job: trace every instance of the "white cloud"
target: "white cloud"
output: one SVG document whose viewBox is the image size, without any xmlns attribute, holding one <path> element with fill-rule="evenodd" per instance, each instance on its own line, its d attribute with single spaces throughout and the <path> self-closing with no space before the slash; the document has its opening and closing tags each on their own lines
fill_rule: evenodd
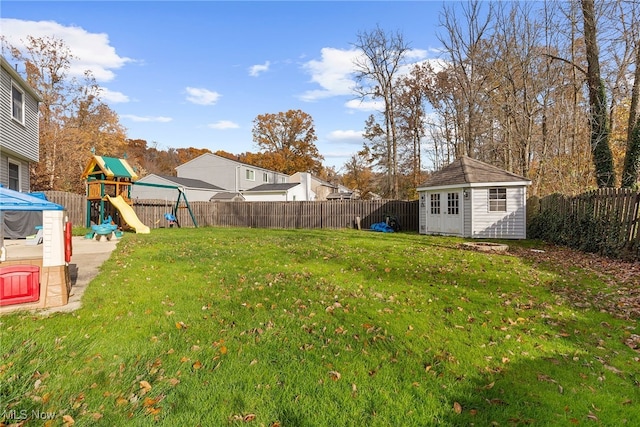
<svg viewBox="0 0 640 427">
<path fill-rule="evenodd" d="M 307 91 L 299 97 L 304 101 L 311 101 L 336 96 L 354 95 L 353 89 L 355 85 L 354 76 L 356 72 L 355 60 L 363 61 L 362 52 L 356 49 L 345 50 L 332 48 L 322 48 L 320 60 L 312 60 L 303 64 L 303 68 L 311 77 L 311 81 L 318 84 L 321 88 Z M 398 75 L 407 74 L 413 65 L 426 60 L 429 51 L 420 49 L 408 50 L 405 56 L 407 64 L 398 71 Z M 356 100 L 345 103 L 348 108 L 365 111 L 380 111 L 380 103 L 369 101 L 360 101 Z"/>
<path fill-rule="evenodd" d="M 346 102 L 345 105 L 347 108 L 364 112 L 378 112 L 384 110 L 384 103 L 381 99 L 379 100 L 367 100 L 353 99 Z"/>
<path fill-rule="evenodd" d="M 257 77 L 261 73 L 268 71 L 270 67 L 270 61 L 267 61 L 263 64 L 254 65 L 250 67 L 249 68 L 249 75 L 253 77 Z"/>
<path fill-rule="evenodd" d="M 212 129 L 222 130 L 231 129 L 236 129 L 240 127 L 237 123 L 227 120 L 222 120 L 215 123 L 209 124 L 208 127 Z"/>
<path fill-rule="evenodd" d="M 363 132 L 355 130 L 337 130 L 330 132 L 327 136 L 327 140 L 331 141 L 348 143 L 349 144 L 361 144 L 363 140 Z"/>
<path fill-rule="evenodd" d="M 202 88 L 187 87 L 186 91 L 188 95 L 187 98 L 188 101 L 199 105 L 214 105 L 218 100 L 221 96 L 219 93 Z"/>
<path fill-rule="evenodd" d="M 130 120 L 134 122 L 158 122 L 162 123 L 171 122 L 173 119 L 169 117 L 159 116 L 154 117 L 152 116 L 140 116 L 128 114 L 124 114 L 119 117 L 124 118 Z"/>
<path fill-rule="evenodd" d="M 100 89 L 100 98 L 104 101 L 111 103 L 125 103 L 129 102 L 129 97 L 124 94 L 120 92 L 112 91 L 109 89 L 102 87 Z"/>
<path fill-rule="evenodd" d="M 28 36 L 39 38 L 55 38 L 63 41 L 75 58 L 71 61 L 69 75 L 73 77 L 82 77 L 86 70 L 90 70 L 98 82 L 107 82 L 113 80 L 115 76 L 114 70 L 119 69 L 132 60 L 118 55 L 114 47 L 110 45 L 109 36 L 104 33 L 91 33 L 78 26 L 64 26 L 54 21 L 30 21 L 7 18 L 1 18 L 0 23 L 3 35 L 10 44 L 23 51 Z"/>
<path fill-rule="evenodd" d="M 324 98 L 336 96 L 352 94 L 352 90 L 354 83 L 352 77 L 354 70 L 354 60 L 360 53 L 356 50 L 344 50 L 332 48 L 323 48 L 321 51 L 321 59 L 309 61 L 303 64 L 303 69 L 311 75 L 311 81 L 319 85 L 322 89 L 311 90 L 302 94 L 300 98 L 305 101 L 313 101 Z"/>
</svg>

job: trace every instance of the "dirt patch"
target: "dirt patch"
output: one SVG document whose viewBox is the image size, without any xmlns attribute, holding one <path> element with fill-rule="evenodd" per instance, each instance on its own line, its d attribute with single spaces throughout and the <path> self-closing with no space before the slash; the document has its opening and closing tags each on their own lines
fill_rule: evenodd
<svg viewBox="0 0 640 427">
<path fill-rule="evenodd" d="M 589 307 L 608 312 L 616 317 L 633 320 L 640 319 L 640 262 L 630 262 L 612 259 L 594 254 L 585 253 L 565 247 L 546 245 L 536 250 L 524 248 L 512 247 L 509 252 L 514 255 L 526 259 L 535 264 L 552 264 L 554 269 L 560 269 L 566 277 L 570 278 L 576 274 L 576 269 L 595 275 L 607 285 L 604 289 L 591 289 L 578 282 L 567 281 L 567 283 L 559 284 L 553 291 L 562 296 L 573 305 L 579 307 Z"/>
<path fill-rule="evenodd" d="M 484 252 L 505 252 L 509 249 L 509 245 L 490 242 L 467 242 L 463 243 L 464 248 L 472 249 Z"/>
</svg>

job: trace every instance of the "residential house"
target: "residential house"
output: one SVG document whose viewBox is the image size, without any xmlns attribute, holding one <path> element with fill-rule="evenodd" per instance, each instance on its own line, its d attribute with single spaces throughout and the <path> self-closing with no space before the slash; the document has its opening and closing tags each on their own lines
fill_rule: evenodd
<svg viewBox="0 0 640 427">
<path fill-rule="evenodd" d="M 7 189 L 23 193 L 30 193 L 30 164 L 39 162 L 39 109 L 38 105 L 42 100 L 39 94 L 33 89 L 26 82 L 5 58 L 0 56 L 0 184 Z M 21 238 L 35 233 L 34 227 L 42 224 L 42 211 L 5 211 L 2 217 L 0 234 L 6 237 Z"/>
<path fill-rule="evenodd" d="M 310 201 L 315 200 L 315 195 L 305 183 L 297 183 L 264 184 L 242 192 L 242 194 L 246 201 Z"/>
<path fill-rule="evenodd" d="M 165 200 L 171 202 L 176 202 L 179 197 L 179 188 L 186 198 L 189 202 L 202 201 L 208 201 L 217 194 L 222 192 L 226 192 L 225 189 L 198 179 L 185 178 L 163 175 L 150 174 L 136 181 L 131 189 L 131 195 L 132 199 L 141 199 L 146 200 L 150 199 Z"/>
<path fill-rule="evenodd" d="M 4 187 L 15 191 L 30 192 L 30 164 L 39 161 L 39 110 L 38 105 L 42 100 L 39 94 L 33 89 L 26 82 L 4 57 L 0 57 L 1 68 L 0 77 L 0 182 Z"/>
<path fill-rule="evenodd" d="M 201 180 L 234 193 L 242 192 L 264 184 L 274 184 L 289 183 L 288 175 L 272 171 L 213 154 L 206 153 L 177 167 L 176 168 L 178 178 L 188 178 Z"/>
<path fill-rule="evenodd" d="M 526 189 L 531 183 L 528 179 L 469 157 L 463 156 L 434 174 L 417 189 L 419 196 L 419 234 L 436 234 L 475 238 L 526 239 Z"/>
<path fill-rule="evenodd" d="M 293 183 L 302 183 L 315 194 L 315 198 L 313 200 L 319 201 L 328 200 L 330 195 L 339 191 L 339 187 L 335 185 L 320 179 L 307 172 L 297 172 L 290 176 L 288 182 Z M 308 198 L 304 200 L 312 200 Z"/>
</svg>

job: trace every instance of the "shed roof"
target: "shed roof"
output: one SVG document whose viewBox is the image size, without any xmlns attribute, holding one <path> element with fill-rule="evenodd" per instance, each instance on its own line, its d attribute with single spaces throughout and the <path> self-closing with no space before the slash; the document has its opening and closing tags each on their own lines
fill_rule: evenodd
<svg viewBox="0 0 640 427">
<path fill-rule="evenodd" d="M 56 210 L 64 210 L 63 206 L 51 202 L 41 195 L 33 195 L 25 193 L 21 193 L 4 187 L 0 184 L 0 211 L 33 211 Z"/>
<path fill-rule="evenodd" d="M 82 179 L 86 179 L 91 175 L 96 175 L 103 174 L 105 177 L 110 179 L 115 178 L 129 178 L 134 181 L 138 179 L 138 176 L 126 160 L 117 158 L 100 156 L 94 155 L 87 165 L 82 175 Z"/>
<path fill-rule="evenodd" d="M 516 183 L 520 182 L 523 185 L 527 185 L 531 182 L 526 178 L 494 166 L 466 156 L 463 156 L 440 170 L 432 174 L 426 182 L 419 186 L 418 188 L 460 185 L 482 183 L 499 183 L 511 182 Z"/>
</svg>

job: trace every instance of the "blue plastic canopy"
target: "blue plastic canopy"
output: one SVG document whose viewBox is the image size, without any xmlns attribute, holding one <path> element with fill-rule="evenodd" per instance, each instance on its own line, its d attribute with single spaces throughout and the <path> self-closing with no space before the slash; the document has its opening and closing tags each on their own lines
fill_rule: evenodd
<svg viewBox="0 0 640 427">
<path fill-rule="evenodd" d="M 5 211 L 32 211 L 55 210 L 64 210 L 63 206 L 50 202 L 45 198 L 43 193 L 35 193 L 38 195 L 33 195 L 26 193 L 22 193 L 8 189 L 0 185 L 0 210 Z"/>
</svg>

